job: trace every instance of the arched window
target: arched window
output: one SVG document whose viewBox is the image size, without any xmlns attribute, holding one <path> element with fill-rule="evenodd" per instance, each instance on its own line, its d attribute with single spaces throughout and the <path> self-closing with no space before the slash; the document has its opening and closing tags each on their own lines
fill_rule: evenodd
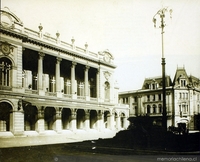
<svg viewBox="0 0 200 162">
<path fill-rule="evenodd" d="M 147 114 L 150 114 L 150 107 L 151 109 L 150 105 L 147 105 Z"/>
<path fill-rule="evenodd" d="M 10 80 L 11 76 L 11 72 L 12 64 L 10 60 L 8 58 L 4 57 L 2 58 L 0 58 L 0 85 L 5 86 L 11 86 L 11 78 Z"/>
<path fill-rule="evenodd" d="M 105 88 L 105 100 L 109 100 L 110 98 L 110 83 L 106 81 L 104 86 Z"/>
<path fill-rule="evenodd" d="M 153 113 L 156 113 L 156 107 L 157 107 L 154 103 L 153 108 Z"/>
<path fill-rule="evenodd" d="M 136 105 L 135 108 L 135 115 L 138 115 L 138 109 Z"/>
</svg>

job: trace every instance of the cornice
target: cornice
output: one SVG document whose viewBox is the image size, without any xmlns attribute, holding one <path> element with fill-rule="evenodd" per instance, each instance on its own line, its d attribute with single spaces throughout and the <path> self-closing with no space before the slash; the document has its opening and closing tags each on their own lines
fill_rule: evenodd
<svg viewBox="0 0 200 162">
<path fill-rule="evenodd" d="M 50 43 L 45 42 L 41 40 L 35 39 L 31 37 L 28 36 L 28 35 L 11 30 L 4 28 L 0 28 L 0 32 L 3 34 L 8 35 L 12 37 L 14 37 L 22 40 L 23 43 L 29 43 L 37 45 L 41 47 L 48 48 L 48 49 L 69 55 L 83 59 L 99 64 L 109 67 L 113 68 L 117 68 L 115 67 L 117 66 L 109 63 L 106 63 L 98 59 L 93 59 L 83 55 L 75 51 L 70 51 L 62 47 L 54 45 Z"/>
</svg>

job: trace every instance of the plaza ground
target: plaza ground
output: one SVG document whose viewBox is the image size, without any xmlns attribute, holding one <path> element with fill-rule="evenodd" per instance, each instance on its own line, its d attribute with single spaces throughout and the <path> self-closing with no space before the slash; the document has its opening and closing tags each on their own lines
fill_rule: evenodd
<svg viewBox="0 0 200 162">
<path fill-rule="evenodd" d="M 117 139 L 114 132 L 110 131 L 110 135 L 115 136 L 115 138 L 111 138 L 99 139 L 97 138 L 91 141 L 90 137 L 95 135 L 95 131 L 91 130 L 90 135 L 83 131 L 84 130 L 80 130 L 75 133 L 69 131 L 64 134 L 59 134 L 55 135 L 51 130 L 45 135 L 36 136 L 30 132 L 26 132 L 26 135 L 22 136 L 8 137 L 8 131 L 5 137 L 0 137 L 0 162 L 48 162 L 52 161 L 57 162 L 94 162 L 139 162 L 158 161 L 157 158 L 193 158 L 193 160 L 198 161 L 200 158 L 200 150 L 192 151 L 179 151 L 161 150 L 149 148 L 128 148 L 129 143 L 124 143 L 124 141 L 129 142 L 127 138 L 123 140 L 120 139 L 120 135 Z M 194 133 L 189 134 L 194 136 Z"/>
<path fill-rule="evenodd" d="M 79 142 L 94 139 L 92 140 L 96 140 L 100 138 L 111 138 L 115 136 L 116 132 L 117 131 L 113 131 L 106 129 L 102 132 L 99 132 L 95 130 L 91 130 L 87 131 L 83 130 L 77 130 L 76 132 L 68 131 L 68 130 L 60 134 L 59 134 L 54 131 L 46 131 L 45 134 L 42 134 L 38 135 L 38 133 L 34 131 L 26 131 L 23 135 L 17 136 L 12 136 L 14 135 L 10 132 L 1 132 L 0 141 L 0 148 L 18 147 L 25 146 L 29 146 L 44 145 L 51 144 L 70 143 Z"/>
</svg>

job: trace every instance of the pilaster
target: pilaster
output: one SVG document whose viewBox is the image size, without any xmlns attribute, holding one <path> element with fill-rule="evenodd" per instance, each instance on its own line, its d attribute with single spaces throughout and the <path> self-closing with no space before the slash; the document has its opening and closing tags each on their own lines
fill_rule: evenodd
<svg viewBox="0 0 200 162">
<path fill-rule="evenodd" d="M 15 103 L 14 108 L 14 109 L 10 114 L 10 128 L 11 132 L 15 135 L 23 135 L 24 131 L 24 113 L 22 105 L 22 101 L 20 100 L 19 100 Z"/>
</svg>

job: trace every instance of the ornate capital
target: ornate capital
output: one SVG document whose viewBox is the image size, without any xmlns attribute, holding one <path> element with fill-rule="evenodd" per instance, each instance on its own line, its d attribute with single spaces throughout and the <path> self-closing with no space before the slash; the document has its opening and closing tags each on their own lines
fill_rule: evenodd
<svg viewBox="0 0 200 162">
<path fill-rule="evenodd" d="M 62 60 L 63 59 L 58 57 L 56 59 L 58 64 L 59 63 L 62 61 Z"/>
<path fill-rule="evenodd" d="M 38 52 L 39 56 L 39 59 L 44 59 L 42 58 L 46 55 L 42 52 Z"/>
<path fill-rule="evenodd" d="M 86 65 L 85 67 L 85 71 L 88 71 L 90 68 L 90 66 Z"/>
<path fill-rule="evenodd" d="M 70 67 L 74 67 L 78 64 L 77 63 L 73 61 L 72 64 L 72 66 Z"/>
</svg>

